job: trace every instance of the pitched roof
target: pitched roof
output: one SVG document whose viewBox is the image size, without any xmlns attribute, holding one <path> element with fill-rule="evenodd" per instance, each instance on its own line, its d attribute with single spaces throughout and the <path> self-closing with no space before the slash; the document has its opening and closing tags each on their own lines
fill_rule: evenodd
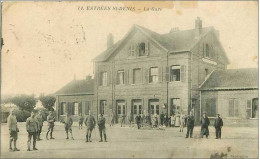
<svg viewBox="0 0 260 159">
<path fill-rule="evenodd" d="M 248 68 L 246 69 L 235 69 L 219 70 L 213 71 L 209 77 L 206 80 L 200 87 L 200 90 L 230 90 L 249 89 L 258 89 L 258 69 L 256 68 Z"/>
<path fill-rule="evenodd" d="M 202 32 L 199 38 L 196 38 L 196 36 L 195 29 L 171 32 L 166 34 L 160 34 L 138 25 L 134 25 L 130 30 L 126 36 L 121 40 L 116 43 L 108 49 L 103 52 L 95 58 L 94 57 L 94 61 L 103 61 L 107 60 L 126 38 L 130 35 L 133 30 L 138 29 L 159 45 L 164 49 L 170 52 L 190 51 L 197 42 L 209 32 L 214 30 L 214 27 L 208 27 L 202 28 Z"/>
<path fill-rule="evenodd" d="M 73 80 L 59 90 L 54 94 L 59 95 L 69 95 L 86 94 L 94 94 L 94 79 L 87 79 L 89 80 L 83 79 L 85 80 Z"/>
</svg>

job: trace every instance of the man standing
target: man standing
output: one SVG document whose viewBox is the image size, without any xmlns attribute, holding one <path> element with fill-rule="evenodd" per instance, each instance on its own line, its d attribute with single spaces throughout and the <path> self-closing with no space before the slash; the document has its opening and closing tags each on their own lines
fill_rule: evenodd
<svg viewBox="0 0 260 159">
<path fill-rule="evenodd" d="M 100 135 L 100 141 L 98 142 L 103 142 L 102 135 L 103 132 L 105 142 L 107 142 L 106 137 L 106 131 L 105 124 L 106 120 L 103 116 L 103 114 L 99 114 L 98 120 L 98 124 Z"/>
<path fill-rule="evenodd" d="M 91 139 L 91 134 L 94 128 L 95 128 L 96 122 L 94 116 L 93 116 L 91 111 L 89 111 L 89 115 L 85 118 L 84 122 L 86 126 L 86 142 L 92 142 Z"/>
<path fill-rule="evenodd" d="M 130 125 L 128 126 L 131 127 L 132 127 L 133 117 L 133 116 L 131 111 L 128 116 L 128 120 Z"/>
<path fill-rule="evenodd" d="M 17 121 L 14 111 L 14 109 L 12 109 L 9 116 L 8 115 L 7 122 L 9 130 L 10 137 L 9 146 L 10 146 L 9 149 L 10 153 L 12 151 L 21 151 L 17 148 L 16 143 L 18 136 L 18 134 L 19 130 L 17 126 Z M 14 149 L 12 149 L 12 142 L 14 142 Z"/>
<path fill-rule="evenodd" d="M 112 113 L 110 115 L 110 127 L 114 125 L 114 111 L 112 111 Z"/>
<path fill-rule="evenodd" d="M 207 116 L 206 117 L 206 113 L 203 113 L 203 115 L 201 121 L 201 137 L 202 139 L 205 134 L 207 139 L 209 135 L 209 131 L 208 127 L 210 123 L 210 122 Z"/>
<path fill-rule="evenodd" d="M 135 118 L 138 130 L 139 128 L 140 130 L 141 124 L 141 115 L 140 114 L 135 117 Z"/>
<path fill-rule="evenodd" d="M 83 114 L 80 114 L 79 121 L 79 129 L 82 129 L 82 127 L 84 119 L 82 115 Z"/>
<path fill-rule="evenodd" d="M 124 127 L 125 125 L 125 120 L 126 116 L 127 115 L 123 114 L 121 116 L 121 128 L 124 123 Z"/>
<path fill-rule="evenodd" d="M 35 113 L 33 112 L 31 112 L 31 115 L 28 119 L 27 117 L 26 124 L 26 129 L 28 133 L 28 141 L 27 143 L 28 147 L 27 151 L 31 151 L 30 148 L 32 135 L 33 137 L 33 150 L 39 150 L 36 147 L 36 138 L 38 130 L 38 122 L 36 118 L 35 117 Z"/>
<path fill-rule="evenodd" d="M 192 112 L 190 112 L 190 114 L 187 118 L 187 131 L 186 138 L 188 138 L 190 136 L 191 139 L 193 134 L 194 122 L 195 120 Z"/>
<path fill-rule="evenodd" d="M 37 120 L 39 125 L 38 126 L 39 130 L 38 128 L 37 138 L 37 142 L 38 141 L 42 140 L 40 138 L 40 134 L 42 130 L 43 122 L 43 117 L 41 109 L 36 117 Z"/>
<path fill-rule="evenodd" d="M 56 139 L 54 138 L 53 138 L 52 133 L 53 133 L 55 118 L 55 116 L 54 116 L 52 111 L 49 111 L 49 115 L 47 117 L 48 127 L 49 125 L 48 130 L 46 136 L 47 141 L 48 139 L 48 134 L 50 131 L 50 136 L 51 138 L 49 139 Z"/>
<path fill-rule="evenodd" d="M 223 126 L 223 121 L 221 117 L 220 118 L 220 114 L 217 114 L 217 116 L 215 120 L 214 125 L 216 133 L 216 139 L 221 139 L 221 129 Z"/>
<path fill-rule="evenodd" d="M 71 127 L 73 123 L 73 120 L 69 114 L 70 113 L 66 113 L 66 116 L 64 121 L 60 121 L 63 123 L 64 123 L 66 135 L 67 136 L 66 139 L 70 139 L 69 138 L 68 132 L 70 132 L 71 136 L 71 139 L 74 140 L 72 132 L 72 128 Z"/>
<path fill-rule="evenodd" d="M 164 116 L 163 112 L 161 112 L 160 117 L 160 125 L 162 126 L 164 122 Z"/>
</svg>

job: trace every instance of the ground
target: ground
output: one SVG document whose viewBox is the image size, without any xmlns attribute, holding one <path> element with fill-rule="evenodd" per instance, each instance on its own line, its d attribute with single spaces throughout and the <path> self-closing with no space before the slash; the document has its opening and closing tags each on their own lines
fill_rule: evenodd
<svg viewBox="0 0 260 159">
<path fill-rule="evenodd" d="M 56 124 L 54 132 L 55 140 L 46 140 L 45 138 L 47 127 L 48 126 L 44 125 L 42 135 L 43 140 L 37 142 L 38 151 L 26 151 L 27 147 L 27 133 L 25 129 L 24 123 L 19 123 L 20 133 L 19 131 L 18 148 L 22 150 L 19 152 L 8 152 L 8 146 L 9 136 L 6 123 L 1 125 L 1 158 L 72 158 L 138 158 L 142 157 L 149 158 L 210 158 L 210 154 L 222 153 L 220 152 L 227 153 L 228 158 L 258 158 L 258 128 L 232 127 L 224 127 L 222 131 L 222 140 L 216 140 L 214 134 L 214 128 L 210 126 L 210 135 L 209 139 L 198 139 L 200 127 L 194 127 L 194 138 L 185 139 L 185 128 L 183 132 L 179 132 L 179 128 L 167 128 L 164 130 L 159 130 L 143 129 L 139 130 L 135 127 L 126 126 L 121 128 L 118 124 L 112 127 L 107 126 L 108 142 L 99 143 L 98 129 L 94 129 L 92 137 L 93 142 L 89 143 L 85 143 L 85 128 L 79 130 L 77 126 L 73 126 L 73 131 L 75 140 L 66 140 L 65 137 L 66 137 L 63 125 L 59 124 Z"/>
</svg>

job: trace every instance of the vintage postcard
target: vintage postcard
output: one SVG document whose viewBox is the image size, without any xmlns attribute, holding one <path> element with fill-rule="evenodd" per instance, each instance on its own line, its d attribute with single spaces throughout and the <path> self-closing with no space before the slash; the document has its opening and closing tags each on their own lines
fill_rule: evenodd
<svg viewBox="0 0 260 159">
<path fill-rule="evenodd" d="M 1 3 L 2 12 L 1 53 L 1 158 L 208 158 L 212 159 L 233 158 L 258 158 L 258 121 L 259 117 L 258 82 L 258 1 L 58 1 L 26 1 L 12 2 L 5 1 Z"/>
</svg>

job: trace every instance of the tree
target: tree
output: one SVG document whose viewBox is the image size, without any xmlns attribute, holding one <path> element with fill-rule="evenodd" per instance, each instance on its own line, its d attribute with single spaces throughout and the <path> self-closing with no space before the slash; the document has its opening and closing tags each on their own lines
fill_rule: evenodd
<svg viewBox="0 0 260 159">
<path fill-rule="evenodd" d="M 49 111 L 53 111 L 54 110 L 53 107 L 55 103 L 56 99 L 55 96 L 47 95 L 48 96 L 41 95 L 39 98 L 39 99 L 42 103 L 43 107 L 47 109 Z"/>
<path fill-rule="evenodd" d="M 23 110 L 21 111 L 25 110 L 31 112 L 34 108 L 36 105 L 36 100 L 34 96 L 35 95 L 27 95 L 23 94 L 21 95 L 17 95 L 11 98 L 10 101 L 12 103 L 19 107 L 19 109 Z"/>
</svg>

